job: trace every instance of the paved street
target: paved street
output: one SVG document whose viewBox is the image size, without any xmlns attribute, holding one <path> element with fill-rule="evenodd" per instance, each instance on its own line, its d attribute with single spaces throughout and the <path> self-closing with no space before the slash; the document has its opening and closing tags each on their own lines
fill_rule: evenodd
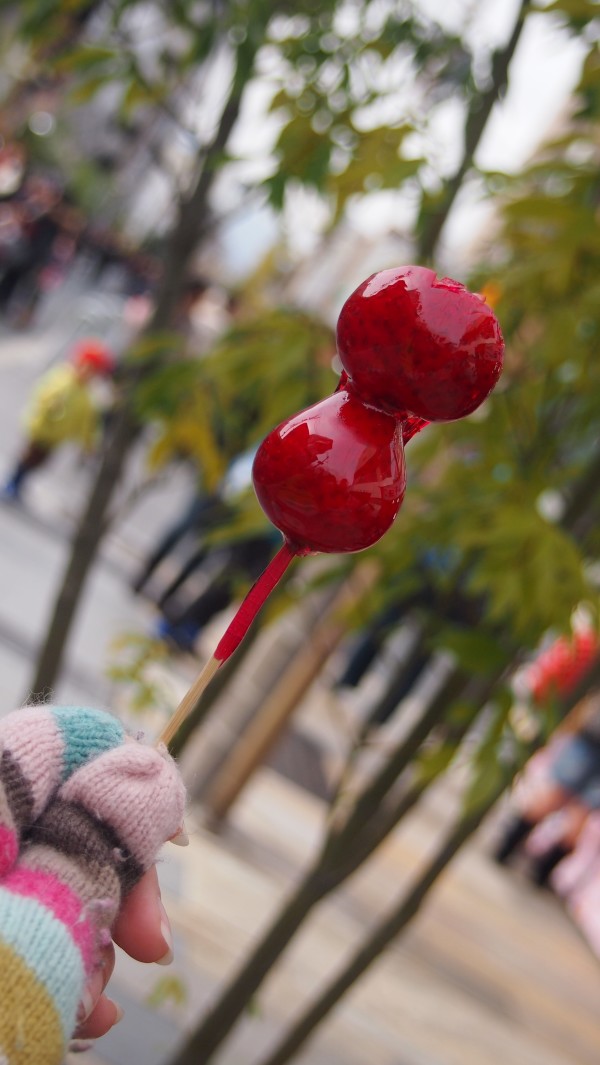
<svg viewBox="0 0 600 1065">
<path fill-rule="evenodd" d="M 597 1065 L 600 1048 L 600 968 L 550 895 L 538 892 L 517 876 L 496 869 L 476 846 L 464 854 L 444 879 L 411 929 L 367 975 L 297 1060 L 300 1065 L 483 1065 Z M 162 869 L 163 896 L 175 922 L 176 958 L 172 971 L 181 978 L 190 996 L 185 1007 L 163 1010 L 163 1019 L 136 1029 L 139 971 L 130 963 L 123 967 L 117 994 L 131 1016 L 129 1034 L 118 1029 L 99 1045 L 97 1063 L 166 1065 L 178 1024 L 188 1026 L 262 926 L 317 841 L 323 811 L 318 802 L 266 769 L 255 779 L 222 839 L 195 825 L 188 852 L 167 851 Z M 325 976 L 334 971 L 371 922 L 393 901 L 436 831 L 440 812 L 434 806 L 414 819 L 407 832 L 384 848 L 374 867 L 360 875 L 331 903 L 323 904 L 258 997 L 253 1015 L 244 1019 L 222 1052 L 221 1065 L 251 1062 Z M 147 993 L 156 975 L 143 973 Z"/>
<path fill-rule="evenodd" d="M 297 1060 L 300 1065 L 507 1065 L 597 1065 L 600 1058 L 600 966 L 551 895 L 530 887 L 517 873 L 498 869 L 487 859 L 485 832 L 456 861 L 406 935 L 372 969 Z M 269 768 L 257 774 L 221 836 L 208 831 L 197 810 L 190 813 L 191 843 L 188 849 L 166 848 L 160 870 L 164 899 L 173 921 L 177 957 L 171 970 L 139 966 L 120 956 L 112 992 L 125 1008 L 126 1019 L 83 1060 L 90 1065 L 166 1065 L 172 1052 L 309 859 L 318 840 L 324 811 L 322 803 Z M 446 796 L 435 795 L 383 849 L 373 864 L 318 910 L 223 1051 L 219 1065 L 251 1065 L 297 1007 L 336 966 L 409 880 L 419 856 L 431 848 L 446 813 Z M 0 686 L 4 713 L 19 703 L 27 693 L 32 664 L 64 562 L 68 535 L 90 475 L 73 454 L 64 454 L 32 483 L 25 509 L 0 505 Z M 123 692 L 105 677 L 111 642 L 118 633 L 148 630 L 154 616 L 150 605 L 133 597 L 126 584 L 142 552 L 190 488 L 184 472 L 179 471 L 141 501 L 112 534 L 93 573 L 55 700 L 122 706 Z M 33 381 L 64 343 L 65 334 L 56 324 L 41 336 L 0 335 L 0 475 L 6 471 L 19 443 L 18 416 Z M 184 1004 L 149 1005 L 148 997 L 166 977 L 177 977 L 187 997 Z M 168 671 L 165 679 L 177 693 L 188 681 L 189 663 Z M 316 686 L 304 711 L 309 720 L 325 712 L 323 692 Z M 128 487 L 141 475 L 134 462 Z"/>
</svg>

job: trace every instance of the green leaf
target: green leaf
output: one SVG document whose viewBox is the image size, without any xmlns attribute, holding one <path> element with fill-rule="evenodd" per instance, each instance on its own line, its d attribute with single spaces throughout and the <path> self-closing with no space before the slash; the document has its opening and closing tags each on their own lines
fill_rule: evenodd
<svg viewBox="0 0 600 1065">
<path fill-rule="evenodd" d="M 100 45 L 80 44 L 68 53 L 64 55 L 57 61 L 56 66 L 59 71 L 63 73 L 87 72 L 96 66 L 110 67 L 120 58 L 119 52 L 110 47 Z"/>
<path fill-rule="evenodd" d="M 69 96 L 72 102 L 77 105 L 82 105 L 89 102 L 96 94 L 99 91 L 112 81 L 112 77 L 109 73 L 105 73 L 86 78 L 86 80 L 70 88 L 69 92 Z"/>
<path fill-rule="evenodd" d="M 316 132 L 312 124 L 312 116 L 295 114 L 281 132 L 275 148 L 279 163 L 279 174 L 287 179 L 294 178 L 304 183 L 320 188 L 324 187 L 329 168 L 329 161 L 332 147 L 328 137 Z"/>
<path fill-rule="evenodd" d="M 126 119 L 131 117 L 139 107 L 154 105 L 160 101 L 164 93 L 157 87 L 148 86 L 139 82 L 134 76 L 128 83 L 124 84 L 124 89 L 120 107 L 121 115 Z"/>
<path fill-rule="evenodd" d="M 171 1002 L 180 1007 L 185 1006 L 188 1000 L 188 991 L 183 981 L 177 976 L 172 974 L 157 979 L 152 989 L 145 999 L 147 1005 L 152 1008 L 160 1008 L 166 1003 Z"/>
<path fill-rule="evenodd" d="M 512 776 L 505 767 L 497 763 L 489 763 L 475 772 L 463 797 L 463 810 L 465 814 L 470 814 L 482 808 L 486 808 L 492 798 L 499 798 L 502 792 L 510 783 Z"/>
<path fill-rule="evenodd" d="M 402 142 L 407 135 L 413 131 L 413 127 L 405 125 L 401 127 L 382 127 L 357 135 L 356 144 L 347 166 L 340 174 L 330 176 L 328 186 L 335 194 L 337 201 L 337 214 L 338 216 L 350 197 L 357 194 L 364 194 L 375 189 L 397 189 L 409 178 L 413 177 L 422 165 L 423 160 L 419 158 L 404 159 L 401 154 Z"/>
<path fill-rule="evenodd" d="M 418 781 L 429 784 L 446 772 L 451 762 L 456 755 L 457 749 L 454 744 L 447 743 L 427 748 L 418 754 L 413 765 Z"/>
<path fill-rule="evenodd" d="M 432 645 L 441 650 L 447 650 L 453 654 L 458 662 L 468 673 L 476 675 L 490 673 L 501 667 L 506 660 L 506 651 L 499 642 L 496 636 L 481 629 L 461 628 L 457 626 L 443 625 L 431 640 Z"/>
<path fill-rule="evenodd" d="M 571 20 L 578 25 L 583 25 L 598 18 L 599 13 L 597 0 L 554 0 L 543 9 L 548 12 L 565 14 Z"/>
</svg>

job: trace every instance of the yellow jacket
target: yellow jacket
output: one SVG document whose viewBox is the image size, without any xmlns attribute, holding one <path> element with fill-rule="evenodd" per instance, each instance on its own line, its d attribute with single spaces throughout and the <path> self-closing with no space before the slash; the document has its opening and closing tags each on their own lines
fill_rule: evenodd
<svg viewBox="0 0 600 1065">
<path fill-rule="evenodd" d="M 67 441 L 73 441 L 90 451 L 95 444 L 99 422 L 98 410 L 93 402 L 87 385 L 80 380 L 74 367 L 66 364 L 53 369 L 43 376 L 34 391 L 24 417 L 25 427 L 30 439 L 45 446 L 55 446 Z"/>
</svg>

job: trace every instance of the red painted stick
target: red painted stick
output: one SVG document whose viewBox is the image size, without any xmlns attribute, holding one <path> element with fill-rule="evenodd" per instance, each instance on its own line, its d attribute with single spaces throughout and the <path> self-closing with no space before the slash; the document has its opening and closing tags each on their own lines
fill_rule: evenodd
<svg viewBox="0 0 600 1065">
<path fill-rule="evenodd" d="M 249 591 L 216 647 L 215 651 L 183 698 L 172 716 L 167 722 L 157 742 L 168 746 L 185 719 L 197 703 L 202 694 L 220 667 L 235 651 L 245 636 L 251 624 L 266 600 L 283 576 L 291 562 L 296 556 L 296 552 L 285 539 L 282 546 Z"/>
</svg>

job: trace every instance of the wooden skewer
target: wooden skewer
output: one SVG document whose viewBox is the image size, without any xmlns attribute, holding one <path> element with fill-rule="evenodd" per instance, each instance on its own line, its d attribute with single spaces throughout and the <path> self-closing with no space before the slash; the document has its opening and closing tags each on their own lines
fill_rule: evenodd
<svg viewBox="0 0 600 1065">
<path fill-rule="evenodd" d="M 282 577 L 290 563 L 296 556 L 296 550 L 285 540 L 282 546 L 252 587 L 248 593 L 218 644 L 214 653 L 203 668 L 163 729 L 157 741 L 157 745 L 164 744 L 168 746 L 187 717 L 195 707 L 202 694 L 222 664 L 230 657 L 242 640 L 261 606 Z"/>
<path fill-rule="evenodd" d="M 157 744 L 164 744 L 168 746 L 187 717 L 196 705 L 202 694 L 223 662 L 212 656 L 207 662 L 183 698 L 175 711 L 167 722 L 158 739 Z"/>
</svg>

